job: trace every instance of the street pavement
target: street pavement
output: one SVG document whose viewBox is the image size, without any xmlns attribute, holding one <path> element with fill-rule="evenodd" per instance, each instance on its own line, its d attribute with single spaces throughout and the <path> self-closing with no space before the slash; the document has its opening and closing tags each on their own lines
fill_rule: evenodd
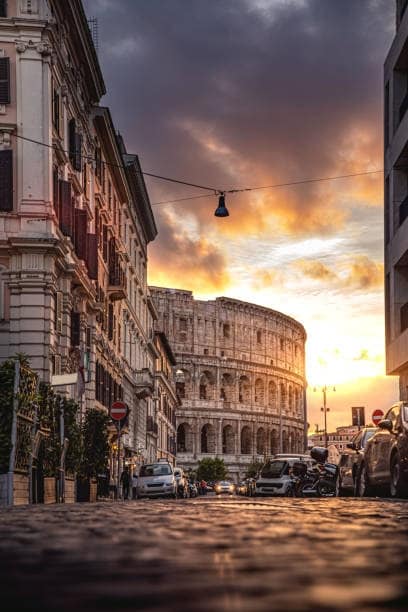
<svg viewBox="0 0 408 612">
<path fill-rule="evenodd" d="M 381 610 L 408 610 L 408 503 L 403 501 L 339 499 L 262 499 L 208 496 L 192 500 L 150 500 L 127 502 L 24 507 L 0 510 L 0 605 L 2 612 L 24 611 L 61 612 L 117 612 L 139 610 L 170 612 L 268 611 L 273 610 L 348 611 L 369 612 Z"/>
</svg>

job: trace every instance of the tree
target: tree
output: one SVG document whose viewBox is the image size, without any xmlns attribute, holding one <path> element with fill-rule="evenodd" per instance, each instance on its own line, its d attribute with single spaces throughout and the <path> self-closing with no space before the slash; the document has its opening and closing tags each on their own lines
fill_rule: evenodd
<svg viewBox="0 0 408 612">
<path fill-rule="evenodd" d="M 90 478 L 95 477 L 100 473 L 104 473 L 107 469 L 109 457 L 108 425 L 110 420 L 107 414 L 96 409 L 91 409 L 86 412 L 82 429 L 83 443 L 83 451 L 80 469 L 80 475 L 85 478 Z"/>
<path fill-rule="evenodd" d="M 223 459 L 217 458 L 206 458 L 199 461 L 197 471 L 197 476 L 198 480 L 214 481 L 221 480 L 225 479 L 228 471 Z"/>
<path fill-rule="evenodd" d="M 263 465 L 263 462 L 256 461 L 252 461 L 248 466 L 246 472 L 246 477 L 249 478 L 255 478 L 259 473 Z"/>
</svg>

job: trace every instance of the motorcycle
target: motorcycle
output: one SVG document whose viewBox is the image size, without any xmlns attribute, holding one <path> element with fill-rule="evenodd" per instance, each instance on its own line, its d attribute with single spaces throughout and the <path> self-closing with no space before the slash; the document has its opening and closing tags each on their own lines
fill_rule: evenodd
<svg viewBox="0 0 408 612">
<path fill-rule="evenodd" d="M 338 466 L 327 462 L 328 449 L 320 447 L 313 447 L 310 453 L 312 458 L 316 461 L 316 465 L 312 468 L 308 468 L 307 464 L 301 461 L 294 463 L 291 474 L 292 484 L 288 492 L 288 496 L 303 497 L 332 497 L 336 495 L 336 483 Z"/>
</svg>

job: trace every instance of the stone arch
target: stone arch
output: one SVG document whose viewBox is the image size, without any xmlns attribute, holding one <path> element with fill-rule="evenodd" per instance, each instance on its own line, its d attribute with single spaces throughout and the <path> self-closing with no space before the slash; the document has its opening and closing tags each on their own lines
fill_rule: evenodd
<svg viewBox="0 0 408 612">
<path fill-rule="evenodd" d="M 255 381 L 255 403 L 258 404 L 262 405 L 264 404 L 265 394 L 265 389 L 264 380 L 261 378 L 257 378 Z"/>
<path fill-rule="evenodd" d="M 284 411 L 286 410 L 287 400 L 287 391 L 286 386 L 284 382 L 281 382 L 279 386 L 280 396 L 280 402 L 281 410 Z"/>
<path fill-rule="evenodd" d="M 176 370 L 175 378 L 176 386 L 176 393 L 180 399 L 188 398 L 191 393 L 191 374 L 188 370 L 183 368 L 180 368 Z"/>
<path fill-rule="evenodd" d="M 270 439 L 270 446 L 271 454 L 273 455 L 278 453 L 279 451 L 279 445 L 278 432 L 275 428 L 271 430 Z"/>
<path fill-rule="evenodd" d="M 177 429 L 177 452 L 193 452 L 193 437 L 192 430 L 191 426 L 187 423 L 181 423 Z"/>
<path fill-rule="evenodd" d="M 199 389 L 199 398 L 203 400 L 208 400 L 213 399 L 214 385 L 214 378 L 213 374 L 208 370 L 204 370 L 200 376 Z"/>
<path fill-rule="evenodd" d="M 268 384 L 268 405 L 272 410 L 276 410 L 277 404 L 277 388 L 276 383 L 272 380 L 270 380 Z"/>
<path fill-rule="evenodd" d="M 252 432 L 249 426 L 244 426 L 241 431 L 241 454 L 245 454 L 248 455 L 252 454 Z"/>
<path fill-rule="evenodd" d="M 202 427 L 201 432 L 201 453 L 215 453 L 216 449 L 216 441 L 215 430 L 213 425 L 207 423 Z"/>
<path fill-rule="evenodd" d="M 288 452 L 296 452 L 295 445 L 295 440 L 294 433 L 292 429 L 289 429 L 288 434 Z"/>
<path fill-rule="evenodd" d="M 300 402 L 300 391 L 298 387 L 295 387 L 294 394 L 295 413 L 300 413 L 301 409 Z"/>
<path fill-rule="evenodd" d="M 293 389 L 291 385 L 289 385 L 288 390 L 288 409 L 291 414 L 293 411 L 294 405 L 293 407 L 294 397 Z"/>
<path fill-rule="evenodd" d="M 233 401 L 234 397 L 234 380 L 233 376 L 229 373 L 223 373 L 221 378 L 220 395 L 220 399 L 227 401 Z"/>
<path fill-rule="evenodd" d="M 241 375 L 239 379 L 239 402 L 242 403 L 250 403 L 251 397 L 251 391 L 250 382 L 249 378 L 245 375 Z"/>
<path fill-rule="evenodd" d="M 264 428 L 260 427 L 257 431 L 256 438 L 256 448 L 257 454 L 259 454 L 263 455 L 266 451 L 266 433 Z"/>
<path fill-rule="evenodd" d="M 223 454 L 235 454 L 235 438 L 233 428 L 230 424 L 223 427 L 222 436 L 222 450 Z"/>
<path fill-rule="evenodd" d="M 282 453 L 287 453 L 289 452 L 288 445 L 288 434 L 285 428 L 283 431 L 282 429 Z"/>
</svg>

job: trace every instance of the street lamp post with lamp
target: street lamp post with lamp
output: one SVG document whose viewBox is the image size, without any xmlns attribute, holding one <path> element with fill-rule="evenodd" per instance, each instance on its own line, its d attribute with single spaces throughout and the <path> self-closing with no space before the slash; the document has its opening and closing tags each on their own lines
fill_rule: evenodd
<svg viewBox="0 0 408 612">
<path fill-rule="evenodd" d="M 321 390 L 323 395 L 323 405 L 320 410 L 324 413 L 324 445 L 326 449 L 328 446 L 327 422 L 327 412 L 331 410 L 330 409 L 327 405 L 327 395 L 328 389 L 327 385 L 324 385 Z M 332 391 L 336 391 L 335 386 L 334 388 L 333 386 Z M 314 392 L 316 392 L 318 388 L 314 388 Z"/>
</svg>

